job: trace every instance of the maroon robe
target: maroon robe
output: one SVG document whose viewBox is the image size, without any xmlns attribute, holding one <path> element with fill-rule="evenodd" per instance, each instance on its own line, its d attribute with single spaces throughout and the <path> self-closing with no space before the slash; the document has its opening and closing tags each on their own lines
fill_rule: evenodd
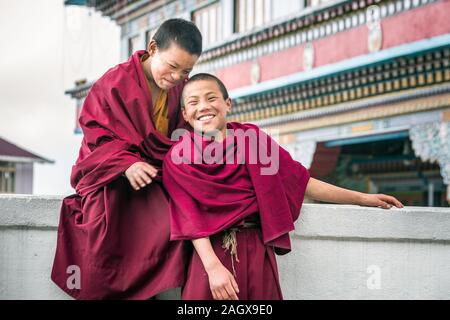
<svg viewBox="0 0 450 320">
<path fill-rule="evenodd" d="M 80 124 L 84 135 L 78 159 L 72 169 L 71 182 L 77 193 L 64 199 L 61 210 L 55 258 L 51 278 L 63 290 L 76 299 L 147 299 L 165 290 L 181 286 L 184 281 L 189 252 L 182 241 L 170 242 L 168 198 L 161 181 L 162 160 L 173 143 L 170 139 L 156 130 L 152 118 L 152 101 L 146 78 L 140 63 L 140 58 L 145 51 L 138 51 L 127 61 L 111 69 L 93 85 L 84 103 L 80 118 Z M 136 192 L 123 174 L 132 164 L 139 161 L 148 162 L 159 170 L 158 175 L 151 184 Z M 168 91 L 169 135 L 176 128 L 184 127 L 185 123 L 180 115 L 179 100 L 183 83 Z M 74 273 L 70 266 L 79 266 L 81 286 L 77 287 L 73 277 L 69 279 Z"/>
<path fill-rule="evenodd" d="M 208 148 L 213 149 L 219 143 L 200 139 L 196 133 L 186 134 L 169 152 L 164 160 L 163 171 L 163 182 L 170 196 L 171 232 L 171 240 L 187 240 L 210 236 L 213 247 L 218 257 L 227 268 L 231 271 L 231 255 L 222 248 L 222 231 L 239 224 L 246 218 L 258 214 L 261 225 L 261 229 L 242 229 L 237 233 L 238 263 L 235 263 L 236 279 L 240 290 L 239 299 L 282 299 L 279 283 L 275 254 L 285 254 L 291 250 L 289 234 L 294 228 L 294 221 L 298 218 L 309 178 L 309 173 L 301 164 L 293 160 L 289 154 L 256 126 L 247 124 L 228 123 L 227 128 L 235 130 L 236 134 L 225 139 L 218 151 L 223 150 L 223 159 L 235 158 L 232 164 L 226 161 L 207 164 L 195 159 L 199 154 Z M 183 290 L 183 299 L 212 299 L 208 278 L 198 254 L 194 252 L 189 269 L 187 281 Z M 263 168 L 268 168 L 270 164 L 264 165 L 260 159 L 252 162 L 252 155 L 270 154 L 279 153 L 278 161 L 279 167 L 275 174 L 265 175 L 260 173 Z M 252 131 L 257 136 L 257 144 L 247 139 L 244 148 L 239 148 L 239 135 Z M 187 146 L 186 141 L 190 143 L 190 149 L 178 147 L 182 145 Z"/>
</svg>

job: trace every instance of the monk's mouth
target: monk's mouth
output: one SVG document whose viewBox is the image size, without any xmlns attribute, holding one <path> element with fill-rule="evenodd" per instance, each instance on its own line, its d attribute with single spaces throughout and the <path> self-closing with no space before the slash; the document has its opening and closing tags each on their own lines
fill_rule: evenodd
<svg viewBox="0 0 450 320">
<path fill-rule="evenodd" d="M 176 85 L 175 84 L 175 83 L 170 81 L 166 79 L 163 79 L 165 82 L 172 86 Z"/>
<path fill-rule="evenodd" d="M 213 119 L 214 117 L 215 119 L 215 115 L 205 115 L 198 117 L 197 120 L 198 121 L 202 122 L 206 122 Z"/>
</svg>

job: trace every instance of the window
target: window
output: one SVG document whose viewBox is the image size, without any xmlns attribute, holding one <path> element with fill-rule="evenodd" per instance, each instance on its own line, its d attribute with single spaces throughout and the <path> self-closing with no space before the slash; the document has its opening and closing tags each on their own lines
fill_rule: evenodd
<svg viewBox="0 0 450 320">
<path fill-rule="evenodd" d="M 280 18 L 299 12 L 304 6 L 304 0 L 285 0 L 281 1 L 269 0 L 235 0 L 235 32 L 244 32 L 262 26 Z"/>
<path fill-rule="evenodd" d="M 128 43 L 128 51 L 130 57 L 136 50 L 143 49 L 141 48 L 140 47 L 140 38 L 139 36 L 136 36 L 129 38 Z"/>
<path fill-rule="evenodd" d="M 222 41 L 224 37 L 223 22 L 223 14 L 222 9 L 221 2 L 219 1 L 197 10 L 192 13 L 192 20 L 196 25 L 199 29 L 202 34 L 204 47 L 206 47 L 218 42 Z"/>
<path fill-rule="evenodd" d="M 6 162 L 0 162 L 0 193 L 14 193 L 15 189 L 15 168 L 14 164 Z"/>
</svg>

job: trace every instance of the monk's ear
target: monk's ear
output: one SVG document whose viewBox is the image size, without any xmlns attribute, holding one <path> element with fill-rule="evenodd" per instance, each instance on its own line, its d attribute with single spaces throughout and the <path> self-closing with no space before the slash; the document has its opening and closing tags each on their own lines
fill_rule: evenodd
<svg viewBox="0 0 450 320">
<path fill-rule="evenodd" d="M 232 103 L 231 98 L 227 98 L 226 102 L 225 100 L 227 107 L 226 109 L 228 113 L 231 112 L 232 107 Z"/>
<path fill-rule="evenodd" d="M 181 107 L 183 119 L 187 122 L 188 122 L 188 120 L 186 110 L 184 106 L 182 107 Z"/>
<path fill-rule="evenodd" d="M 150 56 L 152 56 L 156 53 L 157 49 L 157 45 L 155 40 L 152 39 L 148 45 L 147 48 L 147 50 Z"/>
</svg>

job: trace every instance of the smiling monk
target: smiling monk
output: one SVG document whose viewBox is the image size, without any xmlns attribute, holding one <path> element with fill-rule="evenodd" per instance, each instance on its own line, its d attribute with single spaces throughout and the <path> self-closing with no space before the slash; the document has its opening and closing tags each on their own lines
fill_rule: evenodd
<svg viewBox="0 0 450 320">
<path fill-rule="evenodd" d="M 78 158 L 72 169 L 71 182 L 77 193 L 63 200 L 58 231 L 57 247 L 51 276 L 53 281 L 68 294 L 77 299 L 148 299 L 163 291 L 181 286 L 185 279 L 185 269 L 189 253 L 182 242 L 170 242 L 168 197 L 162 185 L 161 176 L 162 160 L 173 143 L 169 137 L 176 128 L 185 127 L 185 122 L 180 114 L 179 99 L 185 80 L 202 52 L 202 37 L 194 23 L 180 19 L 171 19 L 164 22 L 156 32 L 146 51 L 142 50 L 135 52 L 129 59 L 106 72 L 92 87 L 84 103 L 79 121 L 84 135 Z"/>
<path fill-rule="evenodd" d="M 163 166 L 163 181 L 170 195 L 171 240 L 192 240 L 195 249 L 190 263 L 187 280 L 182 291 L 182 299 L 241 299 L 245 300 L 282 299 L 282 294 L 275 255 L 288 253 L 291 249 L 288 233 L 294 229 L 294 222 L 298 219 L 305 194 L 312 199 L 328 202 L 354 204 L 389 208 L 393 205 L 403 207 L 398 200 L 390 196 L 379 194 L 366 194 L 341 188 L 310 178 L 308 170 L 298 162 L 293 160 L 289 154 L 255 125 L 227 122 L 226 116 L 233 107 L 225 87 L 219 79 L 209 74 L 197 74 L 187 82 L 182 93 L 183 105 L 183 116 L 194 130 L 183 135 L 179 142 L 173 146 L 165 158 Z M 204 152 L 207 148 L 215 152 Z M 198 161 L 199 153 L 202 159 Z"/>
</svg>

